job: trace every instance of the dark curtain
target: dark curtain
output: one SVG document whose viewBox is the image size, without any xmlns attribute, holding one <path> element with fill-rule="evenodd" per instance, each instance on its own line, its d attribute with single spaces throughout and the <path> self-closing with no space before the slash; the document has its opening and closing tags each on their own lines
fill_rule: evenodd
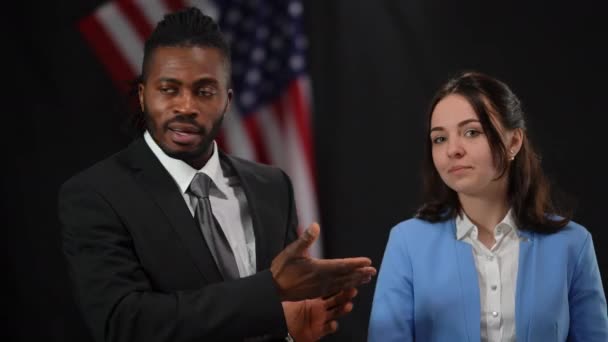
<svg viewBox="0 0 608 342">
<path fill-rule="evenodd" d="M 314 0 L 309 2 L 308 19 L 311 41 L 311 64 L 315 101 L 315 123 L 321 208 L 327 255 L 334 257 L 367 255 L 379 267 L 390 227 L 412 216 L 420 201 L 420 165 L 426 137 L 424 126 L 427 107 L 436 89 L 450 76 L 461 70 L 475 69 L 495 76 L 509 84 L 522 101 L 527 114 L 529 132 L 542 157 L 542 165 L 552 181 L 575 202 L 574 219 L 588 228 L 593 236 L 605 288 L 608 283 L 608 233 L 605 229 L 603 214 L 606 193 L 603 138 L 606 127 L 600 123 L 606 115 L 606 58 L 604 41 L 608 27 L 598 3 L 562 1 L 555 2 L 503 1 L 439 1 L 435 0 L 333 1 Z M 353 313 L 340 322 L 340 331 L 328 341 L 365 341 L 374 285 L 361 287 Z"/>
</svg>

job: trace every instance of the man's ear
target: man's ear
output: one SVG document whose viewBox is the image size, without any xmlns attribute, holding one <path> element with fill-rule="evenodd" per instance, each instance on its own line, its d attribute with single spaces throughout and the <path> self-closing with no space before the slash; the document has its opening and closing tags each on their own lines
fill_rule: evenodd
<svg viewBox="0 0 608 342">
<path fill-rule="evenodd" d="M 144 87 L 143 83 L 139 83 L 138 86 L 138 97 L 141 111 L 144 112 L 145 105 L 144 104 Z"/>
<path fill-rule="evenodd" d="M 233 96 L 233 92 L 234 93 L 232 88 L 228 88 L 227 91 L 227 102 L 225 106 L 224 113 L 228 112 L 228 111 L 230 107 Z"/>
</svg>

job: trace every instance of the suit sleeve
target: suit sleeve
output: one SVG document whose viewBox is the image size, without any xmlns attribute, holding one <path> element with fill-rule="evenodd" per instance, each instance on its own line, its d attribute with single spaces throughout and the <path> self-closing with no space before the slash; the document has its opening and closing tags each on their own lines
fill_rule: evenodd
<svg viewBox="0 0 608 342">
<path fill-rule="evenodd" d="M 149 342 L 210 341 L 242 341 L 245 337 L 265 335 L 285 336 L 287 332 L 281 304 L 270 271 L 264 271 L 248 277 L 232 281 L 213 284 L 194 290 L 170 292 L 155 292 L 136 254 L 132 237 L 110 203 L 97 191 L 84 182 L 70 181 L 63 186 L 59 195 L 59 215 L 62 225 L 62 236 L 63 248 L 75 289 L 76 297 L 88 325 L 96 341 L 130 342 L 141 341 Z"/>
<path fill-rule="evenodd" d="M 587 233 L 587 237 L 585 240 L 576 264 L 569 292 L 570 320 L 569 341 L 591 342 L 598 341 L 608 341 L 608 317 L 606 300 L 592 240 L 591 235 Z"/>
<path fill-rule="evenodd" d="M 289 210 L 288 214 L 286 235 L 285 242 L 285 246 L 296 240 L 298 236 L 298 219 L 296 207 L 294 197 L 294 193 L 292 184 L 290 179 L 285 172 L 281 171 L 287 186 L 288 192 L 288 196 Z"/>
<path fill-rule="evenodd" d="M 374 295 L 369 325 L 368 338 L 369 342 L 413 341 L 413 317 L 414 303 L 412 283 L 412 268 L 406 242 L 403 235 L 398 226 L 391 231 L 380 269 Z"/>
</svg>

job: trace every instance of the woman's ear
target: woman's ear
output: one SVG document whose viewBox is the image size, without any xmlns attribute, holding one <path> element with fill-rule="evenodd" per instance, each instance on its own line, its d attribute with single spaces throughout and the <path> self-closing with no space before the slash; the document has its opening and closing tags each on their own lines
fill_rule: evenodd
<svg viewBox="0 0 608 342">
<path fill-rule="evenodd" d="M 508 137 L 507 145 L 508 153 L 508 159 L 513 160 L 520 150 L 523 142 L 524 136 L 523 130 L 521 128 L 517 128 L 507 133 Z"/>
</svg>

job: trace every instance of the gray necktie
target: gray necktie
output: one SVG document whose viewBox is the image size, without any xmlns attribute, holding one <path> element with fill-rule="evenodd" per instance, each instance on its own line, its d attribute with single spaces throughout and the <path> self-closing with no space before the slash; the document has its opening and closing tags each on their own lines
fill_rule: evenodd
<svg viewBox="0 0 608 342">
<path fill-rule="evenodd" d="M 220 271 L 226 280 L 237 279 L 240 277 L 234 254 L 222 229 L 213 214 L 209 197 L 209 190 L 211 182 L 211 178 L 204 173 L 198 172 L 194 177 L 189 187 L 189 191 L 198 198 L 198 203 L 195 209 L 195 219 L 201 230 L 208 246 Z"/>
</svg>

